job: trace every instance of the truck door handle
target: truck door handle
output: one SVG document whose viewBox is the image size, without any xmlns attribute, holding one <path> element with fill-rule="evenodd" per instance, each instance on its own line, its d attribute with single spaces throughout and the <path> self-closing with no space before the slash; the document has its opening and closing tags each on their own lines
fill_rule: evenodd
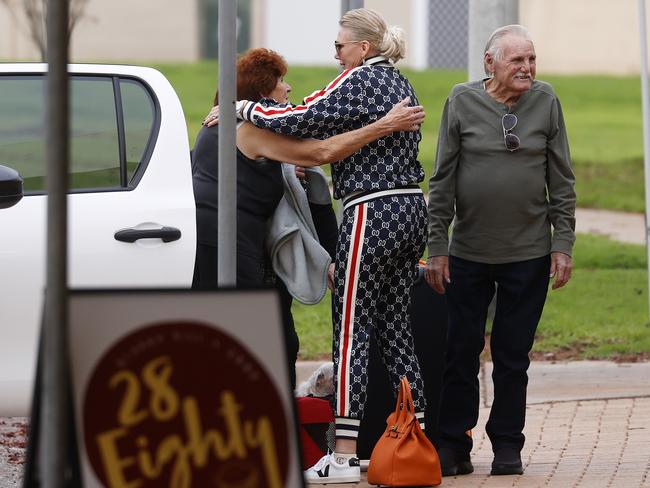
<svg viewBox="0 0 650 488">
<path fill-rule="evenodd" d="M 136 229 L 132 228 L 120 230 L 115 232 L 114 237 L 117 240 L 122 242 L 133 243 L 139 239 L 161 238 L 163 242 L 170 242 L 178 240 L 181 236 L 181 232 L 179 229 L 171 227 L 163 227 L 158 229 Z"/>
</svg>

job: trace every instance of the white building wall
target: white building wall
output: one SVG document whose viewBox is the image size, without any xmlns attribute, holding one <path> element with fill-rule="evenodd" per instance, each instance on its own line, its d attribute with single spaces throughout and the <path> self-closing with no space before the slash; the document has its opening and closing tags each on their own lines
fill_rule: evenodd
<svg viewBox="0 0 650 488">
<path fill-rule="evenodd" d="M 428 0 L 413 0 L 413 5 L 410 13 L 411 17 L 411 26 L 410 41 L 408 45 L 408 56 L 410 63 L 414 68 L 423 69 L 427 68 L 429 43 L 428 40 L 428 28 L 429 24 L 428 17 Z"/>
<path fill-rule="evenodd" d="M 200 59 L 198 0 L 89 0 L 84 16 L 79 22 L 73 33 L 70 49 L 70 61 L 157 61 L 161 60 L 192 61 Z M 19 15 L 15 19 L 0 3 L 0 60 L 39 60 L 39 53 L 29 38 L 25 19 L 22 15 L 21 9 L 16 9 Z M 22 4 L 22 0 L 13 0 L 15 4 Z"/>
<path fill-rule="evenodd" d="M 340 12 L 340 0 L 255 0 L 252 7 L 254 28 L 252 32 L 251 47 L 266 47 L 274 50 L 281 54 L 290 65 L 335 65 L 339 63 L 333 58 L 334 52 L 333 44 L 336 37 Z"/>
<path fill-rule="evenodd" d="M 548 73 L 582 73 L 625 74 L 639 73 L 640 57 L 637 0 L 519 0 L 520 23 L 528 27 L 534 38 L 539 61 L 539 70 Z M 331 45 L 336 34 L 340 12 L 340 0 L 255 0 L 257 5 L 254 16 L 259 27 L 252 40 L 251 46 L 267 46 L 277 50 L 286 57 L 290 64 L 336 65 Z M 426 65 L 427 43 L 427 18 L 423 8 L 428 0 L 365 0 L 365 6 L 380 11 L 389 23 L 401 26 L 407 31 L 408 57 L 399 64 L 419 68 Z M 295 33 L 287 32 L 278 17 L 289 12 L 292 23 L 304 19 L 302 24 L 292 27 Z M 650 26 L 650 9 L 648 21 Z"/>
<path fill-rule="evenodd" d="M 90 0 L 87 20 L 80 23 L 74 34 L 71 52 L 74 60 L 145 60 L 152 61 L 167 60 L 190 61 L 200 59 L 200 35 L 198 23 L 198 0 Z"/>
<path fill-rule="evenodd" d="M 251 41 L 251 47 L 268 47 L 282 54 L 290 65 L 338 65 L 338 61 L 333 58 L 335 53 L 333 44 L 338 32 L 338 22 L 341 12 L 341 0 L 253 0 L 253 33 Z M 425 26 L 426 0 L 365 0 L 365 7 L 380 11 L 389 25 L 398 25 L 407 32 L 407 58 L 400 65 L 423 67 L 426 62 L 426 30 Z"/>
<path fill-rule="evenodd" d="M 529 28 L 535 39 L 540 71 L 548 73 L 594 73 L 627 74 L 640 72 L 640 58 L 637 0 L 519 0 L 520 22 Z M 200 57 L 199 0 L 89 0 L 86 14 L 73 34 L 70 57 L 74 61 L 104 61 L 119 60 L 137 63 L 153 61 L 194 61 Z M 251 47 L 267 46 L 283 54 L 291 64 L 335 66 L 333 42 L 337 34 L 341 0 L 253 0 Z M 408 57 L 399 65 L 421 67 L 426 64 L 427 48 L 427 21 L 425 9 L 428 0 L 365 0 L 365 6 L 381 11 L 389 23 L 404 27 L 408 37 Z M 23 16 L 13 17 L 0 2 L 0 60 L 38 60 L 39 54 L 29 39 Z M 22 4 L 23 0 L 9 0 L 16 4 Z"/>
<path fill-rule="evenodd" d="M 520 22 L 529 29 L 533 37 L 538 58 L 538 70 L 547 73 L 573 73 L 634 74 L 640 72 L 640 51 L 638 5 L 637 0 L 520 0 Z M 650 22 L 650 13 L 646 22 Z"/>
</svg>

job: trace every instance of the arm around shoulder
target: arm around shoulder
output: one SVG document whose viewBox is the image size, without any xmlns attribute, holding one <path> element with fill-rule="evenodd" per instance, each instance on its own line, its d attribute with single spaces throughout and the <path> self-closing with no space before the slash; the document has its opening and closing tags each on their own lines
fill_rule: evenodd
<svg viewBox="0 0 650 488">
<path fill-rule="evenodd" d="M 254 141 L 250 149 L 259 151 L 263 157 L 308 167 L 318 166 L 339 161 L 351 155 L 368 144 L 382 137 L 398 131 L 418 131 L 425 117 L 423 106 L 409 106 L 410 99 L 406 98 L 398 103 L 382 118 L 366 126 L 322 140 L 314 139 L 301 139 L 283 135 L 256 128 L 250 124 L 246 124 L 240 130 L 247 140 Z"/>
</svg>

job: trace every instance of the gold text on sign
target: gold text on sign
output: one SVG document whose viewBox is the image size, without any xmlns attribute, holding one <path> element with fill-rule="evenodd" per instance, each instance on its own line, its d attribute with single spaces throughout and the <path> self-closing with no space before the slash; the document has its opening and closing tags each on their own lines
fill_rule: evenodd
<svg viewBox="0 0 650 488">
<path fill-rule="evenodd" d="M 190 488 L 192 484 L 192 469 L 205 467 L 211 458 L 223 462 L 233 459 L 246 460 L 252 451 L 259 450 L 268 484 L 271 488 L 281 488 L 282 484 L 271 421 L 267 416 L 251 419 L 243 419 L 241 415 L 242 407 L 231 390 L 221 391 L 216 408 L 225 425 L 222 430 L 204 428 L 198 403 L 195 397 L 189 395 L 181 398 L 169 382 L 173 367 L 170 357 L 162 356 L 152 360 L 144 366 L 139 376 L 128 370 L 122 370 L 111 376 L 110 387 L 125 384 L 125 392 L 118 410 L 116 427 L 95 436 L 104 468 L 111 488 L 138 488 L 147 480 L 157 480 L 167 466 L 172 466 L 170 488 Z M 183 420 L 183 432 L 172 433 L 153 446 L 147 436 L 141 435 L 133 440 L 129 429 L 148 419 L 161 424 L 179 417 Z M 142 384 L 151 392 L 148 406 L 141 405 Z M 133 452 L 134 442 L 136 455 L 127 455 L 125 451 Z"/>
</svg>

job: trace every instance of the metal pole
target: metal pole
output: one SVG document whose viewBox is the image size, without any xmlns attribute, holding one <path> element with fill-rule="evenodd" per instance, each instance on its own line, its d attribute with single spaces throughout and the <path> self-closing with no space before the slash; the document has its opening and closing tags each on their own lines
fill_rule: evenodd
<svg viewBox="0 0 650 488">
<path fill-rule="evenodd" d="M 469 0 L 468 24 L 468 77 L 469 81 L 479 80 L 484 77 L 483 62 L 485 44 L 493 31 L 497 28 L 506 25 L 517 23 L 519 15 L 518 0 Z"/>
<path fill-rule="evenodd" d="M 341 16 L 347 12 L 349 9 L 350 11 L 350 0 L 341 0 Z"/>
<path fill-rule="evenodd" d="M 641 59 L 641 77 L 642 99 L 643 127 L 644 155 L 645 193 L 646 238 L 646 248 L 648 259 L 648 265 L 650 266 L 650 181 L 650 102 L 648 72 L 648 57 L 647 40 L 645 0 L 639 0 L 640 45 Z M 650 312 L 650 267 L 648 273 L 648 288 L 649 302 L 648 304 Z"/>
<path fill-rule="evenodd" d="M 46 118 L 47 170 L 47 240 L 46 297 L 45 301 L 41 409 L 42 440 L 40 444 L 39 461 L 40 478 L 43 487 L 64 487 L 65 475 L 68 450 L 68 429 L 70 425 L 68 398 L 67 300 L 67 182 L 69 153 L 68 84 L 67 66 L 68 60 L 68 0 L 49 0 L 47 11 L 47 60 L 48 64 Z"/>
<path fill-rule="evenodd" d="M 218 283 L 219 287 L 236 286 L 236 243 L 237 227 L 236 214 L 237 196 L 236 187 L 237 183 L 236 154 L 236 123 L 235 110 L 236 88 L 236 36 L 237 2 L 232 0 L 218 0 L 218 34 L 219 92 L 220 118 L 218 130 L 219 140 L 218 156 L 219 160 L 218 189 Z"/>
<path fill-rule="evenodd" d="M 347 11 L 359 8 L 363 8 L 364 6 L 364 0 L 341 0 L 341 15 L 345 14 Z"/>
<path fill-rule="evenodd" d="M 341 0 L 341 17 L 350 10 L 364 7 L 364 0 Z M 337 223 L 341 223 L 343 216 L 343 206 L 341 202 L 337 202 L 334 206 Z M 341 67 L 339 71 L 343 71 L 343 67 Z"/>
</svg>

